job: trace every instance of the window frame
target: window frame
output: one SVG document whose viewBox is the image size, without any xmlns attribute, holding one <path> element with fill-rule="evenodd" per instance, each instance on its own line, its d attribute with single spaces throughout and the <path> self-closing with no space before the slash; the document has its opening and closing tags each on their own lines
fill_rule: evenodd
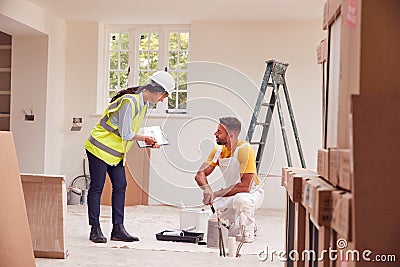
<svg viewBox="0 0 400 267">
<path fill-rule="evenodd" d="M 106 67 L 105 70 L 104 98 L 105 107 L 109 101 L 109 96 L 110 68 L 109 64 L 110 60 L 110 39 L 111 33 L 120 33 L 129 32 L 129 54 L 128 67 L 130 67 L 130 71 L 128 75 L 128 87 L 133 86 L 137 86 L 139 83 L 139 68 L 138 64 L 139 56 L 139 47 L 140 39 L 139 35 L 143 32 L 159 32 L 159 48 L 158 52 L 159 57 L 158 64 L 158 69 L 162 70 L 169 65 L 168 52 L 169 54 L 169 36 L 170 32 L 189 32 L 189 42 L 187 51 L 188 53 L 188 62 L 190 57 L 190 42 L 191 28 L 189 24 L 175 25 L 138 25 L 105 25 L 105 54 L 104 63 Z M 187 104 L 185 109 L 168 109 L 168 98 L 164 102 L 156 104 L 158 106 L 151 110 L 150 115 L 159 116 L 163 116 L 187 114 Z M 188 98 L 188 91 L 186 87 L 186 102 Z M 182 91 L 177 88 L 172 92 Z"/>
</svg>

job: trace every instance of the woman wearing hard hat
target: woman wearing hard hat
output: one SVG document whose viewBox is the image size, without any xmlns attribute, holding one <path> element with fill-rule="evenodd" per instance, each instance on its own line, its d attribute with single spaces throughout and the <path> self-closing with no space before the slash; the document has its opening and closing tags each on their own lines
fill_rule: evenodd
<svg viewBox="0 0 400 267">
<path fill-rule="evenodd" d="M 147 85 L 143 86 L 134 87 L 119 91 L 112 99 L 101 118 L 99 123 L 93 128 L 89 137 L 85 142 L 86 153 L 88 157 L 90 174 L 91 180 L 88 195 L 88 208 L 89 224 L 91 225 L 90 240 L 96 243 L 104 243 L 108 241 L 101 231 L 99 220 L 100 210 L 100 200 L 106 177 L 106 172 L 108 173 L 112 184 L 112 218 L 113 228 L 111 234 L 111 240 L 128 242 L 139 241 L 139 238 L 130 235 L 125 229 L 123 224 L 124 216 L 125 193 L 127 185 L 124 166 L 125 164 L 125 156 L 135 141 L 143 141 L 148 145 L 154 148 L 160 147 L 154 138 L 149 136 L 143 136 L 137 134 L 140 128 L 149 105 L 155 104 L 164 100 L 175 86 L 174 78 L 168 73 L 164 71 L 159 71 L 148 77 L 149 81 Z"/>
</svg>

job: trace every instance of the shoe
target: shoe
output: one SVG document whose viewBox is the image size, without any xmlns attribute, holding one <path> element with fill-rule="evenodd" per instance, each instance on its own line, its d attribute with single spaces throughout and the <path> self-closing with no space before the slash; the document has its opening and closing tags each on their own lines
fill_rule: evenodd
<svg viewBox="0 0 400 267">
<path fill-rule="evenodd" d="M 139 241 L 139 238 L 134 236 L 132 236 L 128 233 L 127 232 L 124 227 L 123 224 L 115 224 L 117 225 L 113 225 L 113 228 L 111 234 L 111 240 L 116 241 L 131 242 L 135 241 Z"/>
<path fill-rule="evenodd" d="M 91 229 L 90 236 L 89 238 L 92 242 L 97 243 L 105 243 L 107 242 L 107 238 L 105 237 L 104 236 L 101 230 L 100 226 L 92 226 Z"/>
</svg>

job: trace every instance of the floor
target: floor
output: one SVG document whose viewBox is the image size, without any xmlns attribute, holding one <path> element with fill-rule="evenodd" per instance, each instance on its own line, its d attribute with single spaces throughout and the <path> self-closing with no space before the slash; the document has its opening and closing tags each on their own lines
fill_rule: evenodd
<svg viewBox="0 0 400 267">
<path fill-rule="evenodd" d="M 52 259 L 36 259 L 37 267 L 70 266 L 160 266 L 167 264 L 171 266 L 215 266 L 219 265 L 228 266 L 284 266 L 284 263 L 277 258 L 270 255 L 265 259 L 266 254 L 262 254 L 264 260 L 259 259 L 259 252 L 268 250 L 268 255 L 273 250 L 282 251 L 284 247 L 284 212 L 282 211 L 260 209 L 256 211 L 258 229 L 256 240 L 250 244 L 244 244 L 241 250 L 241 257 L 237 258 L 229 257 L 220 257 L 218 249 L 201 246 L 196 244 L 160 241 L 156 241 L 155 234 L 164 230 L 179 230 L 180 212 L 178 208 L 162 206 L 140 206 L 126 207 L 125 218 L 125 226 L 129 233 L 140 237 L 140 242 L 128 243 L 113 241 L 109 241 L 105 244 L 95 244 L 88 240 L 89 228 L 87 223 L 86 206 L 80 205 L 69 205 L 66 222 L 66 245 L 69 255 L 65 260 Z M 108 239 L 111 231 L 111 209 L 107 206 L 102 206 L 101 215 L 101 223 L 103 232 Z"/>
</svg>

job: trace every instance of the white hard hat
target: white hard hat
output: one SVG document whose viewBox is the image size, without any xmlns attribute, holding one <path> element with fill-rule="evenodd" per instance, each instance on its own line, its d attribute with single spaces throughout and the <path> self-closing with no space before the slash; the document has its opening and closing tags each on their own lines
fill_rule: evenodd
<svg viewBox="0 0 400 267">
<path fill-rule="evenodd" d="M 165 91 L 169 94 L 171 94 L 171 89 L 172 91 L 175 87 L 175 81 L 174 79 L 168 72 L 164 71 L 158 71 L 153 74 L 149 76 L 149 79 L 163 87 Z"/>
</svg>

